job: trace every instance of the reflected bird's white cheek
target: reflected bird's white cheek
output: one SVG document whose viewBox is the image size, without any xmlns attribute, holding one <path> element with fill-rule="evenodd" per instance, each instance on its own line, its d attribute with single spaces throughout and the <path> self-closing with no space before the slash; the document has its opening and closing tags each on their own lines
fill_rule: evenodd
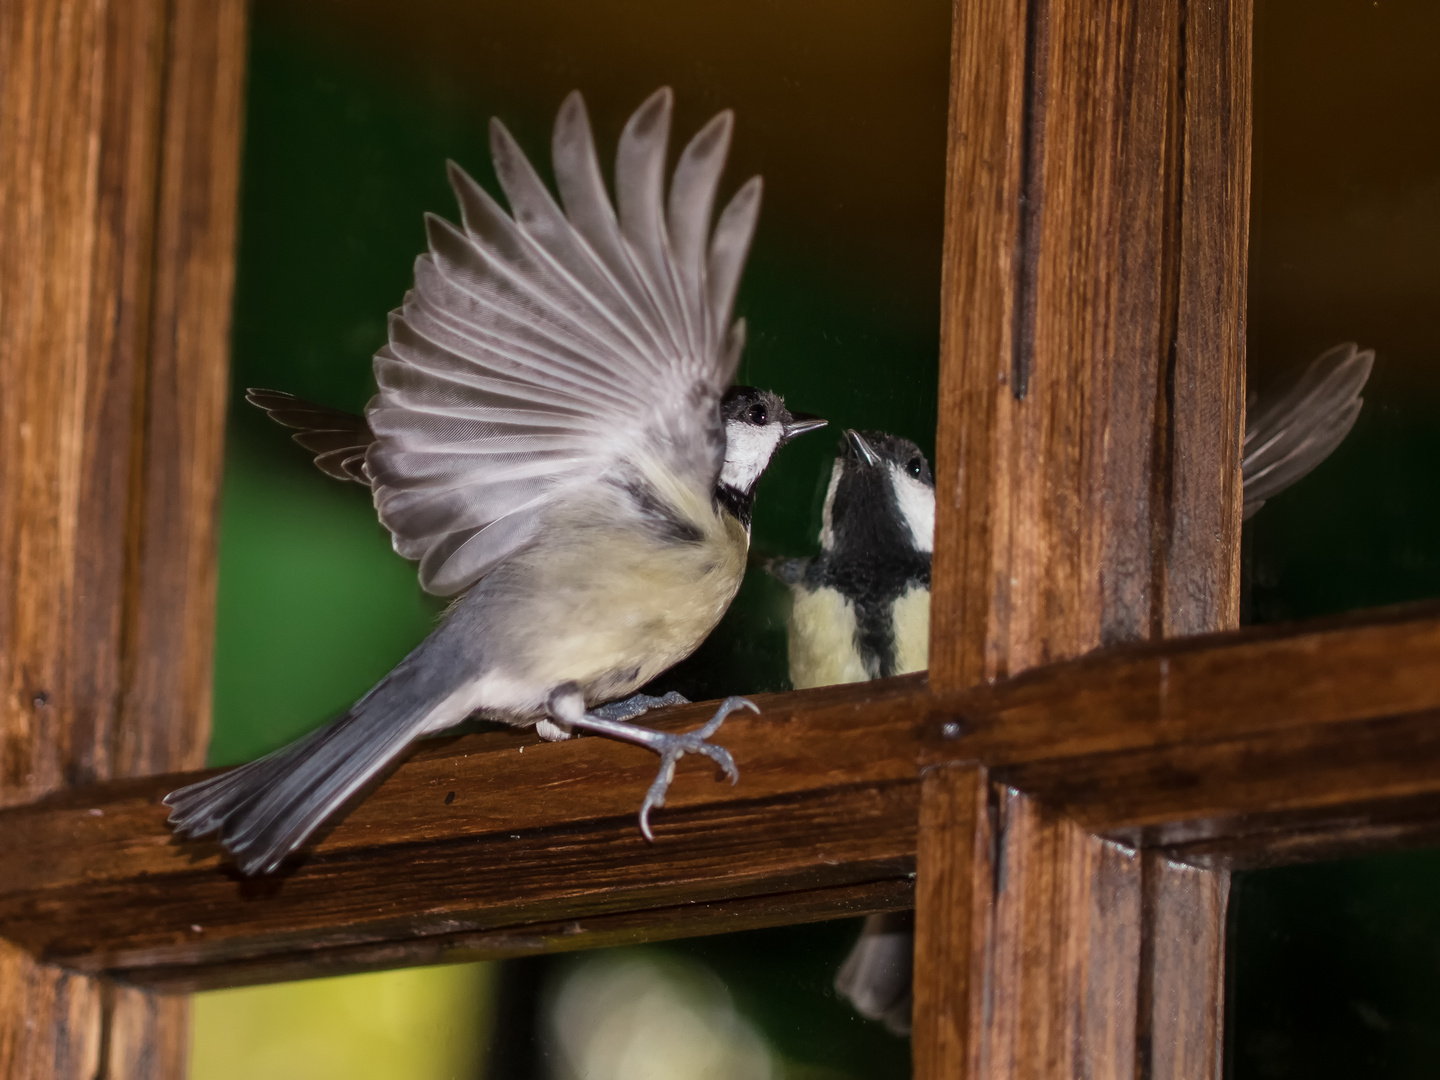
<svg viewBox="0 0 1440 1080">
<path fill-rule="evenodd" d="M 889 465 L 898 508 L 906 524 L 916 551 L 932 552 L 935 514 L 935 494 L 933 488 L 913 477 L 897 466 Z"/>
</svg>

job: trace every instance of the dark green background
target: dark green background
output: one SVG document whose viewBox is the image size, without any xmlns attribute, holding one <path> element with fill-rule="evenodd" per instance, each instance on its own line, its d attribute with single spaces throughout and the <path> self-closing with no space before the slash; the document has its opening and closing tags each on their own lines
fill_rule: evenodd
<svg viewBox="0 0 1440 1080">
<path fill-rule="evenodd" d="M 550 118 L 567 90 L 585 90 L 602 148 L 611 147 L 625 116 L 657 84 L 676 88 L 678 140 L 722 106 L 738 109 L 730 188 L 755 171 L 766 176 L 765 210 L 739 304 L 752 328 L 742 378 L 783 391 L 792 405 L 846 425 L 891 429 L 933 445 L 948 31 L 946 2 L 669 4 L 646 0 L 599 4 L 546 0 L 520 5 L 444 0 L 257 0 L 253 17 L 232 397 L 256 384 L 359 410 L 371 391 L 369 363 L 422 245 L 421 212 L 454 213 L 442 162 L 453 157 L 493 189 L 484 124 L 500 114 L 544 170 Z M 1358 428 L 1335 457 L 1246 528 L 1246 617 L 1271 622 L 1440 594 L 1440 369 L 1440 75 L 1440 7 L 1426 0 L 1257 0 L 1255 159 L 1248 338 L 1252 385 L 1262 385 L 1342 339 L 1378 349 Z M 279 745 L 347 707 L 427 632 L 438 612 L 376 523 L 364 491 L 327 480 L 264 418 L 240 404 L 231 409 L 224 503 L 212 762 L 239 762 Z M 1440 1068 L 1440 857 L 1415 853 L 1237 876 L 1232 908 L 1229 1068 L 1235 1078 L 1436 1076 Z M 742 1006 L 787 1056 L 854 1079 L 908 1076 L 908 1048 L 837 1004 L 828 983 L 854 927 L 836 924 L 680 944 L 725 974 Z M 753 572 L 735 609 L 703 652 L 668 680 L 696 697 L 783 685 L 782 598 L 774 585 Z M 831 432 L 788 447 L 761 489 L 755 540 L 764 553 L 800 553 L 812 547 Z"/>
<path fill-rule="evenodd" d="M 1248 608 L 1255 621 L 1280 621 L 1440 595 L 1440 213 L 1440 6 L 1428 0 L 1257 0 L 1256 98 L 1248 337 L 1252 385 L 1345 339 L 1376 348 L 1377 358 L 1361 418 L 1347 442 L 1303 484 L 1268 505 L 1247 530 Z M 1231 1073 L 1237 1080 L 1425 1078 L 1440 1076 L 1440 855 L 1416 852 L 1238 875 L 1232 892 L 1228 1050 Z"/>
<path fill-rule="evenodd" d="M 887 428 L 933 446 L 949 7 L 927 0 L 898 15 L 861 3 L 832 4 L 822 26 L 811 4 L 765 2 L 677 6 L 641 1 L 594 7 L 557 0 L 526 7 L 418 0 L 413 3 L 256 3 L 253 14 L 235 323 L 234 374 L 224 502 L 212 763 L 238 762 L 275 747 L 346 708 L 427 632 L 440 608 L 416 586 L 413 566 L 393 555 L 362 489 L 324 478 L 280 430 L 242 401 L 244 387 L 265 385 L 358 411 L 373 391 L 369 358 L 385 339 L 385 318 L 409 286 L 426 210 L 456 216 L 443 165 L 452 157 L 494 191 L 485 125 L 499 114 L 546 173 L 551 118 L 567 91 L 584 90 L 606 161 L 625 118 L 656 85 L 675 88 L 677 145 L 720 107 L 735 106 L 738 122 L 726 191 L 758 171 L 767 183 L 760 227 L 737 307 L 751 327 L 740 379 L 782 391 L 793 407 L 829 417 L 835 428 L 788 446 L 759 490 L 754 541 L 759 554 L 799 554 L 813 549 L 823 483 L 841 426 Z M 830 983 L 857 930 L 844 922 L 670 945 L 703 960 L 725 977 L 738 1003 L 789 1061 L 836 1080 L 909 1076 L 908 1046 L 839 1003 Z M 702 652 L 664 681 L 698 698 L 784 686 L 783 589 L 753 570 L 736 605 Z"/>
</svg>

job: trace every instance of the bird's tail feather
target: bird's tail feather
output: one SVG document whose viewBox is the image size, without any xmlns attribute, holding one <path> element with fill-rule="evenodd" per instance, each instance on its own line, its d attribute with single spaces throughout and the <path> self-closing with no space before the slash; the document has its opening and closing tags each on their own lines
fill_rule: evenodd
<svg viewBox="0 0 1440 1080">
<path fill-rule="evenodd" d="M 181 836 L 196 837 L 219 831 L 222 844 L 233 854 L 240 869 L 247 874 L 269 873 L 360 788 L 383 771 L 423 729 L 445 692 L 430 690 L 413 653 L 342 718 L 263 758 L 170 793 L 163 801 L 172 808 L 169 819 Z"/>
<path fill-rule="evenodd" d="M 908 1034 L 911 1027 L 914 932 L 913 912 L 894 912 L 868 916 L 860 936 L 836 976 L 835 985 L 837 992 L 848 1000 L 865 1018 L 880 1020 L 895 1034 Z"/>
</svg>

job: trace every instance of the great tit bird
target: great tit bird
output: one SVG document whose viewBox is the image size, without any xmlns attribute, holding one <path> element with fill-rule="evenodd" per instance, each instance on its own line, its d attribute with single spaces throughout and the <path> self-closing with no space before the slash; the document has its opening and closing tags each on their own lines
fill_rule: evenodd
<svg viewBox="0 0 1440 1080">
<path fill-rule="evenodd" d="M 793 592 L 789 637 L 790 674 L 795 687 L 859 681 L 925 669 L 928 665 L 929 570 L 934 514 L 934 487 L 928 464 L 913 443 L 886 434 L 846 432 L 841 454 L 834 462 L 823 508 L 819 558 L 782 563 L 776 568 Z M 1262 398 L 1252 395 L 1247 403 L 1242 470 L 1244 519 L 1249 519 L 1268 500 L 1312 471 L 1342 442 L 1358 418 L 1375 353 L 1346 342 L 1326 351 L 1299 374 Z M 898 1035 L 910 1031 L 913 911 L 868 916 L 858 940 L 836 977 L 836 989 L 865 1017 L 882 1021 Z"/>
<path fill-rule="evenodd" d="M 417 739 L 475 715 L 539 729 L 549 739 L 587 730 L 645 746 L 661 756 L 661 768 L 639 811 L 644 835 L 683 753 L 704 754 L 737 778 L 729 752 L 707 741 L 730 712 L 753 704 L 731 697 L 698 731 L 660 733 L 629 722 L 653 701 L 624 698 L 694 650 L 729 607 L 745 571 L 754 485 L 782 443 L 824 422 L 792 415 L 769 391 L 730 387 L 744 340 L 744 322 L 730 320 L 734 297 L 759 210 L 760 180 L 747 181 L 709 225 L 733 124 L 729 111 L 712 118 L 681 153 L 667 193 L 664 172 L 673 96 L 664 88 L 645 101 L 622 130 L 614 173 L 618 215 L 606 193 L 583 100 L 572 93 L 559 110 L 552 145 L 558 204 L 503 125 L 491 121 L 491 150 L 509 214 L 456 165 L 448 167 L 464 226 L 427 216 L 428 251 L 415 263 L 415 281 L 373 362 L 379 390 L 361 423 L 329 412 L 309 431 L 322 468 L 367 483 L 398 554 L 419 561 L 420 583 L 431 594 L 459 597 L 435 631 L 340 719 L 267 757 L 169 794 L 170 821 L 186 837 L 218 832 L 244 873 L 268 872 Z M 298 414 L 316 408 L 290 399 Z"/>
<path fill-rule="evenodd" d="M 846 430 L 840 455 L 833 462 L 822 513 L 821 552 L 817 558 L 779 563 L 775 572 L 790 586 L 792 601 L 788 630 L 789 674 L 796 689 L 875 679 L 927 669 L 928 664 L 930 568 L 935 514 L 934 480 L 927 460 L 914 442 L 887 434 Z"/>
<path fill-rule="evenodd" d="M 790 586 L 792 602 L 788 626 L 789 673 L 794 688 L 855 682 L 924 670 L 928 667 L 931 559 L 935 513 L 934 480 L 928 461 L 915 443 L 886 433 L 847 431 L 832 467 L 823 506 L 819 557 L 776 563 L 773 571 Z M 910 1030 L 913 912 L 895 912 L 868 916 L 859 939 L 836 976 L 836 990 L 867 1018 L 881 1020 L 898 1035 Z"/>
</svg>

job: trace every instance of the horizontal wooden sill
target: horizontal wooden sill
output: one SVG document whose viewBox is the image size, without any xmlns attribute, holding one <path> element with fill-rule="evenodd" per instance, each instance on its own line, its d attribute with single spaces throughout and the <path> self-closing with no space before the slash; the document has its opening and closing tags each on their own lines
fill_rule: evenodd
<svg viewBox="0 0 1440 1080">
<path fill-rule="evenodd" d="M 161 796 L 199 774 L 110 783 L 0 812 L 0 933 L 53 962 L 157 987 L 185 990 L 346 971 L 677 937 L 906 907 L 912 897 L 919 774 L 943 761 L 982 761 L 992 777 L 1064 810 L 1095 833 L 1202 865 L 1252 866 L 1440 837 L 1440 605 L 1430 604 L 1319 622 L 1107 650 L 959 695 L 932 696 L 922 676 L 756 698 L 764 714 L 734 716 L 720 732 L 743 771 L 738 787 L 716 782 L 707 762 L 685 758 L 650 845 L 639 834 L 634 813 L 656 767 L 653 755 L 597 737 L 544 745 L 531 733 L 496 732 L 429 742 L 319 842 L 272 879 L 242 879 L 214 843 L 178 842 L 167 829 Z M 684 730 L 710 714 L 699 704 L 652 714 L 656 725 Z"/>
</svg>

